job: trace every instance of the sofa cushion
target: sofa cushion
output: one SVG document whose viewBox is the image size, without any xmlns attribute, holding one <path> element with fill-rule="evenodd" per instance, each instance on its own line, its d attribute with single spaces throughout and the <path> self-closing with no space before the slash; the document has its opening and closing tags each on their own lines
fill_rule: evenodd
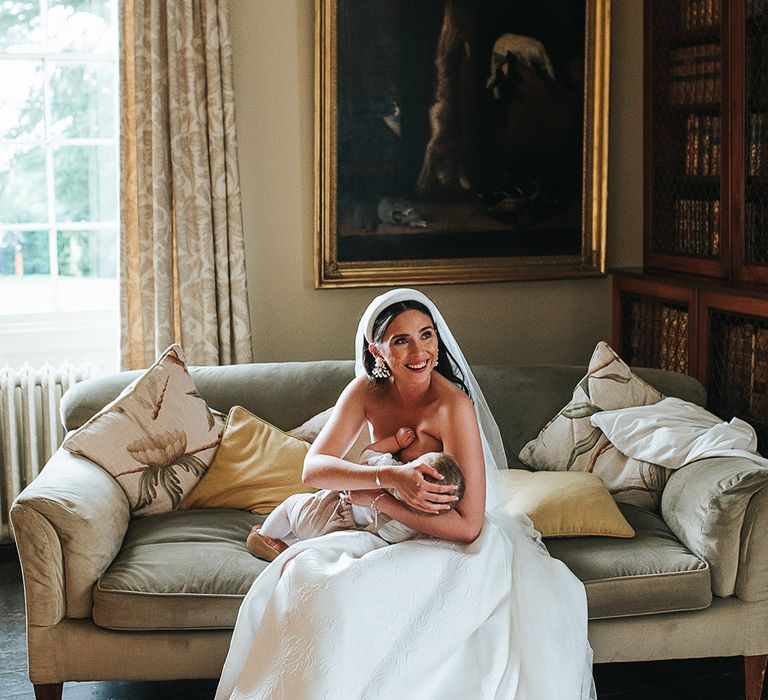
<svg viewBox="0 0 768 700">
<path fill-rule="evenodd" d="M 709 567 L 705 561 L 695 556 L 679 542 L 660 516 L 645 509 L 627 504 L 620 504 L 620 509 L 637 534 L 631 539 L 619 539 L 603 537 L 560 539 L 546 539 L 545 543 L 551 555 L 563 561 L 585 584 L 590 619 L 599 619 L 701 609 L 708 607 L 712 599 Z"/>
<path fill-rule="evenodd" d="M 99 626 L 114 629 L 196 629 L 233 628 L 241 600 L 267 563 L 248 554 L 243 541 L 251 526 L 263 518 L 243 511 L 210 509 L 178 512 L 132 520 L 121 551 L 94 589 L 93 620 Z M 659 516 L 640 508 L 622 504 L 621 511 L 637 533 L 634 539 L 591 537 L 544 540 L 551 554 L 564 562 L 585 583 L 591 619 L 706 608 L 711 602 L 709 567 L 677 541 Z"/>
<path fill-rule="evenodd" d="M 267 563 L 250 555 L 245 547 L 245 539 L 253 524 L 262 522 L 263 518 L 245 511 L 208 509 L 192 511 L 180 511 L 131 521 L 121 551 L 94 588 L 93 620 L 99 626 L 114 629 L 205 629 L 233 627 L 242 598 Z"/>
</svg>

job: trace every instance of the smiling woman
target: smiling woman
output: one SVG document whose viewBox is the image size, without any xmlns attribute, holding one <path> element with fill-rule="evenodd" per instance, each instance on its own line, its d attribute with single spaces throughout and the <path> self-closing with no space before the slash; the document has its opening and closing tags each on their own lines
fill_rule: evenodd
<svg viewBox="0 0 768 700">
<path fill-rule="evenodd" d="M 45 348 L 45 361 L 94 359 L 107 370 L 116 367 L 118 199 L 118 165 L 116 0 L 23 0 L 4 4 L 0 19 L 0 84 L 4 85 L 0 105 L 0 334 L 3 350 L 0 360 L 11 363 L 36 362 L 35 349 Z M 96 309 L 95 329 L 84 332 L 83 313 L 93 322 Z"/>
</svg>

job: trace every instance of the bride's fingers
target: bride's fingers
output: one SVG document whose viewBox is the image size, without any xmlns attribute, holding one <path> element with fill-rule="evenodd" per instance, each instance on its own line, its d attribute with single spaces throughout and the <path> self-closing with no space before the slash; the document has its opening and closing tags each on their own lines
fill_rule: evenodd
<svg viewBox="0 0 768 700">
<path fill-rule="evenodd" d="M 439 471 L 432 467 L 428 465 L 424 464 L 420 464 L 419 469 L 421 473 L 439 481 L 441 481 L 444 477 Z"/>
<path fill-rule="evenodd" d="M 430 502 L 437 503 L 451 503 L 460 499 L 454 494 L 441 494 L 431 493 L 428 498 Z"/>
</svg>

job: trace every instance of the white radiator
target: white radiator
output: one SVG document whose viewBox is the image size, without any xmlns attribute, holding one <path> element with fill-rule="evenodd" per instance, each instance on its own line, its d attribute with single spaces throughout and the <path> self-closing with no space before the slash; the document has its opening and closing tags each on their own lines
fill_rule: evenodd
<svg viewBox="0 0 768 700">
<path fill-rule="evenodd" d="M 66 365 L 58 367 L 47 365 L 37 368 L 25 367 L 21 369 L 13 369 L 7 366 L 0 369 L 0 489 L 1 523 L 0 542 L 11 539 L 8 512 L 14 499 L 38 474 L 44 465 L 63 440 L 64 432 L 59 413 L 60 398 L 70 386 L 100 373 L 98 367 L 88 364 L 78 366 Z"/>
</svg>

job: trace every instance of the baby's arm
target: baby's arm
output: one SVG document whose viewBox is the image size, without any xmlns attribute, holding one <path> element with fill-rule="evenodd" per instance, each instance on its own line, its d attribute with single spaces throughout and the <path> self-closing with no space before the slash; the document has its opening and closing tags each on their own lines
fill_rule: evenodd
<svg viewBox="0 0 768 700">
<path fill-rule="evenodd" d="M 404 427 L 398 430 L 395 434 L 384 438 L 368 445 L 366 449 L 382 453 L 396 453 L 412 444 L 416 438 L 416 433 L 412 428 Z"/>
</svg>

